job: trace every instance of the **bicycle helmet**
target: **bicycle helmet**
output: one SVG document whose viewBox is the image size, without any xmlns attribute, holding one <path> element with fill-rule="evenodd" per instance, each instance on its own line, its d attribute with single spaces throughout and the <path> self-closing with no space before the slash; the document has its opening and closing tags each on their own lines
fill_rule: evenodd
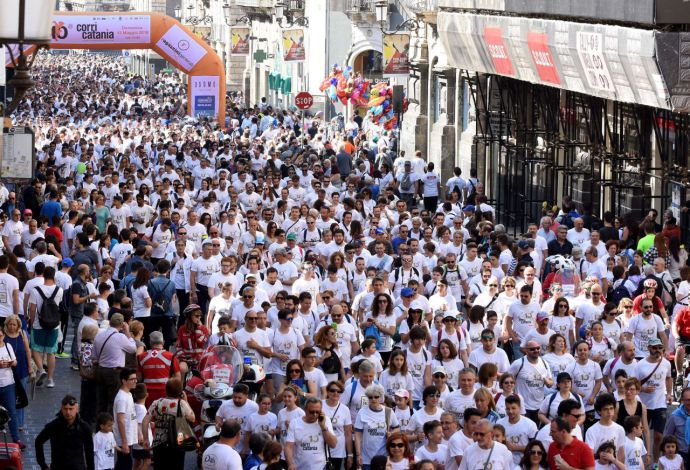
<svg viewBox="0 0 690 470">
<path fill-rule="evenodd" d="M 184 309 L 183 313 L 186 315 L 190 314 L 196 311 L 200 311 L 201 309 L 201 307 L 199 305 L 195 304 L 190 304 Z"/>
</svg>

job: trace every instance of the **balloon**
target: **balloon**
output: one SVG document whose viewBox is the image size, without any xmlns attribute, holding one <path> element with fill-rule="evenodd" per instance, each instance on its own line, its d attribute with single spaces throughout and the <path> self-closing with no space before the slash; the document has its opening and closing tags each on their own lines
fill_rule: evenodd
<svg viewBox="0 0 690 470">
<path fill-rule="evenodd" d="M 338 81 L 337 77 L 332 77 L 330 80 L 330 84 L 334 86 L 337 85 Z"/>
<path fill-rule="evenodd" d="M 81 162 L 80 161 L 77 165 L 76 170 L 77 174 L 83 174 L 86 172 L 87 168 L 85 163 Z"/>
<path fill-rule="evenodd" d="M 326 91 L 327 95 L 331 101 L 335 103 L 337 100 L 337 95 L 335 86 L 331 85 Z"/>
<path fill-rule="evenodd" d="M 384 102 L 385 98 L 383 97 L 375 97 L 368 102 L 368 106 L 370 107 L 374 107 L 380 105 Z"/>
<path fill-rule="evenodd" d="M 326 90 L 330 85 L 330 78 L 326 78 L 322 83 L 319 88 L 322 92 Z"/>
</svg>

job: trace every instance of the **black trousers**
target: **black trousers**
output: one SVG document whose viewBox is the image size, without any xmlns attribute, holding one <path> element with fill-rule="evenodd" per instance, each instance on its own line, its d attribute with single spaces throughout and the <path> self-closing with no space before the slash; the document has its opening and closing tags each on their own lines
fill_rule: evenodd
<svg viewBox="0 0 690 470">
<path fill-rule="evenodd" d="M 131 446 L 129 454 L 125 454 L 116 450 L 116 460 L 114 470 L 132 470 L 133 466 L 133 461 L 131 451 Z"/>
<path fill-rule="evenodd" d="M 121 384 L 119 377 L 121 367 L 112 368 L 98 367 L 97 372 L 97 381 L 98 385 L 97 392 L 97 396 L 98 412 L 107 412 L 112 414 L 113 404 L 115 396 Z"/>
<path fill-rule="evenodd" d="M 423 199 L 424 209 L 432 213 L 432 214 L 435 213 L 438 206 L 438 196 L 433 196 L 435 197 L 424 197 Z"/>
<path fill-rule="evenodd" d="M 207 313 L 208 309 L 207 309 L 210 298 L 208 294 L 208 287 L 197 283 L 196 286 L 197 299 L 197 303 L 200 307 L 203 315 Z"/>
<path fill-rule="evenodd" d="M 176 289 L 176 296 L 178 300 L 179 308 L 179 315 L 177 320 L 176 331 L 185 323 L 186 319 L 186 315 L 183 313 L 185 309 L 189 304 L 189 294 L 183 289 Z"/>
<path fill-rule="evenodd" d="M 185 454 L 184 452 L 172 447 L 163 445 L 153 448 L 153 466 L 154 470 L 184 470 L 185 460 Z"/>
<path fill-rule="evenodd" d="M 98 409 L 97 397 L 98 385 L 95 380 L 81 379 L 81 385 L 80 402 L 79 413 L 81 418 L 93 427 L 95 426 Z"/>
<path fill-rule="evenodd" d="M 163 335 L 165 343 L 164 348 L 169 349 L 171 345 L 175 343 L 176 338 L 175 321 L 174 317 L 162 316 L 150 316 L 149 321 L 150 331 L 161 331 Z"/>
<path fill-rule="evenodd" d="M 66 308 L 60 308 L 60 327 L 62 335 L 62 341 L 58 345 L 58 354 L 64 353 L 64 348 L 67 337 L 69 318 L 70 317 L 69 312 Z M 72 339 L 76 342 L 76 337 Z"/>
</svg>

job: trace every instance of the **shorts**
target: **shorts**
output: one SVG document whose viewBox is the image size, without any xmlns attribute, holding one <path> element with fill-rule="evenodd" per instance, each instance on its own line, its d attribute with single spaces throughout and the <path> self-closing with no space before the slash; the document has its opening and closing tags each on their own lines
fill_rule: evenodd
<svg viewBox="0 0 690 470">
<path fill-rule="evenodd" d="M 686 346 L 684 347 L 690 346 L 690 337 L 685 337 L 681 336 L 678 338 L 676 338 L 676 346 Z"/>
<path fill-rule="evenodd" d="M 131 451 L 133 459 L 145 460 L 150 459 L 152 454 L 150 449 L 138 448 L 131 447 Z"/>
<path fill-rule="evenodd" d="M 31 334 L 31 349 L 35 351 L 50 354 L 54 354 L 57 352 L 58 344 L 58 329 L 45 330 L 41 329 L 32 329 Z"/>
<path fill-rule="evenodd" d="M 666 421 L 667 413 L 667 408 L 661 408 L 657 409 L 647 409 L 649 428 L 659 433 L 663 433 Z"/>
</svg>

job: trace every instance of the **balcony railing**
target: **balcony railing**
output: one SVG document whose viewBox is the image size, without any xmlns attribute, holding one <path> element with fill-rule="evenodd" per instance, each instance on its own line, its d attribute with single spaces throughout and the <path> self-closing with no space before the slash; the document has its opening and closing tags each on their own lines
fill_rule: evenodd
<svg viewBox="0 0 690 470">
<path fill-rule="evenodd" d="M 236 6 L 242 7 L 261 8 L 272 8 L 276 2 L 273 0 L 233 0 L 232 3 Z"/>
<path fill-rule="evenodd" d="M 375 8 L 376 0 L 348 0 L 347 11 L 351 12 L 360 13 L 375 13 Z"/>
<path fill-rule="evenodd" d="M 430 12 L 436 12 L 438 9 L 438 0 L 398 0 L 398 2 L 402 8 L 411 12 L 420 14 Z"/>
</svg>

